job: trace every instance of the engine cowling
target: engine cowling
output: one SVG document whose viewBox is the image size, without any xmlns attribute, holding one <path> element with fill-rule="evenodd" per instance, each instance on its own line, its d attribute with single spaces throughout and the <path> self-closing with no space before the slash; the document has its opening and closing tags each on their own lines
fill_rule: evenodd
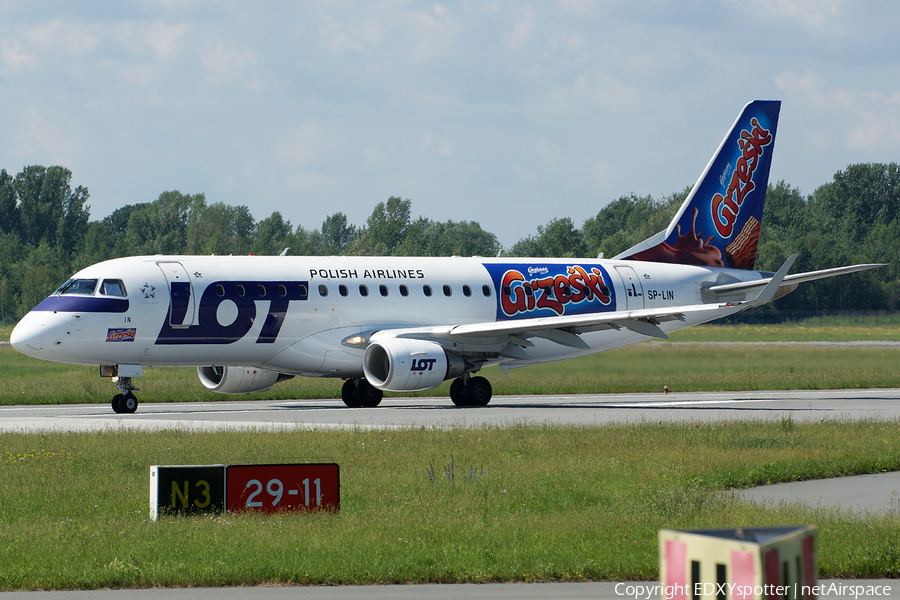
<svg viewBox="0 0 900 600">
<path fill-rule="evenodd" d="M 278 382 L 293 377 L 278 372 L 256 367 L 233 366 L 225 367 L 197 367 L 200 382 L 209 390 L 219 393 L 228 394 L 242 394 L 265 391 L 271 388 Z"/>
<path fill-rule="evenodd" d="M 373 341 L 366 350 L 363 363 L 366 380 L 374 387 L 381 390 L 402 392 L 427 390 L 435 388 L 443 381 L 464 374 L 466 367 L 465 360 L 457 354 L 447 351 L 440 345 L 432 341 L 400 338 Z"/>
</svg>

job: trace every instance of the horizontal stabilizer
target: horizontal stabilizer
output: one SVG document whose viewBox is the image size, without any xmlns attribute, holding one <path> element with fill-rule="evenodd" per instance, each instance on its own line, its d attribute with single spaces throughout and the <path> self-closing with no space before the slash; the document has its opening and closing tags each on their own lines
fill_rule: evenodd
<svg viewBox="0 0 900 600">
<path fill-rule="evenodd" d="M 788 287 L 787 291 L 793 290 L 798 284 L 810 281 L 867 270 L 885 266 L 885 264 L 859 264 L 854 265 L 790 275 L 785 276 L 779 287 L 782 291 Z M 738 292 L 748 292 L 768 285 L 771 281 L 772 277 L 757 280 L 708 286 L 703 288 L 703 292 L 719 295 L 732 294 Z"/>
</svg>

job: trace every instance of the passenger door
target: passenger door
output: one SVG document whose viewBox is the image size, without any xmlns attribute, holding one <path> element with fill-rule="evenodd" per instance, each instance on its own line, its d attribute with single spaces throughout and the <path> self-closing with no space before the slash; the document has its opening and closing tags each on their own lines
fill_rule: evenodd
<svg viewBox="0 0 900 600">
<path fill-rule="evenodd" d="M 168 320 L 171 327 L 176 328 L 186 328 L 193 324 L 196 312 L 193 292 L 190 277 L 181 263 L 177 262 L 159 262 L 158 265 L 164 273 L 168 284 L 170 299 Z"/>
</svg>

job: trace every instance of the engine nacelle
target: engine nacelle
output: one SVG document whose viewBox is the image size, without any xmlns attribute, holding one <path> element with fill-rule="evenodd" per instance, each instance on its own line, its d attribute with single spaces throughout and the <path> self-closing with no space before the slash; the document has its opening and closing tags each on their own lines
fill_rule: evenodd
<svg viewBox="0 0 900 600">
<path fill-rule="evenodd" d="M 366 350 L 363 361 L 364 373 L 367 380 L 373 387 L 382 390 L 402 392 L 427 390 L 435 388 L 443 381 L 464 374 L 466 367 L 465 360 L 457 354 L 447 351 L 440 345 L 432 341 L 400 338 L 391 338 L 383 340 L 373 341 Z"/>
<path fill-rule="evenodd" d="M 215 392 L 226 394 L 242 394 L 265 391 L 271 388 L 278 382 L 293 377 L 278 372 L 256 367 L 233 366 L 225 367 L 197 367 L 200 382 L 208 389 Z"/>
</svg>

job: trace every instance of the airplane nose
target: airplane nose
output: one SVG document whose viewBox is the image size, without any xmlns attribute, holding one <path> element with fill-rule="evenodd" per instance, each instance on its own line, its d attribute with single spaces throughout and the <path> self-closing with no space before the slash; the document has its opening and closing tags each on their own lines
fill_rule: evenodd
<svg viewBox="0 0 900 600">
<path fill-rule="evenodd" d="M 45 329 L 42 322 L 35 320 L 31 314 L 29 314 L 19 322 L 13 330 L 10 336 L 10 343 L 16 350 L 26 355 L 33 356 L 39 356 L 43 349 L 43 342 L 45 333 Z"/>
</svg>

